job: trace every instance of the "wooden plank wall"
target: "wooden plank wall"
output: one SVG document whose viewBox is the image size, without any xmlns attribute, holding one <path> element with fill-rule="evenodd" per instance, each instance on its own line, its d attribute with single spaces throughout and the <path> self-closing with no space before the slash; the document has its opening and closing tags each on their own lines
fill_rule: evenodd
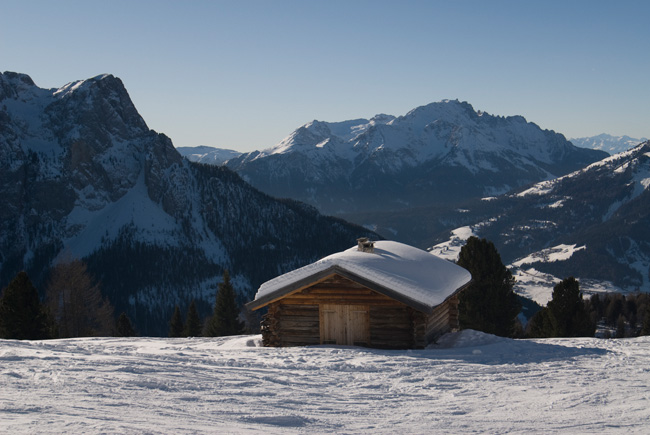
<svg viewBox="0 0 650 435">
<path fill-rule="evenodd" d="M 372 347 L 388 349 L 407 348 L 412 347 L 413 337 L 411 323 L 408 311 L 406 306 L 400 307 L 388 307 L 372 306 L 370 309 L 370 344 Z"/>
<path fill-rule="evenodd" d="M 429 343 L 434 342 L 441 336 L 448 332 L 459 329 L 458 316 L 458 296 L 454 295 L 448 299 L 442 304 L 435 308 L 432 314 L 428 315 L 426 319 L 426 342 Z"/>
<path fill-rule="evenodd" d="M 333 276 L 324 281 L 272 303 L 262 321 L 262 333 L 264 346 L 286 346 L 319 344 L 321 339 L 321 306 L 342 305 L 356 305 L 369 307 L 369 347 L 389 349 L 422 348 L 445 333 L 458 327 L 458 298 L 454 296 L 435 309 L 431 315 L 427 315 L 411 308 L 402 303 L 340 276 Z"/>
<path fill-rule="evenodd" d="M 375 348 L 390 349 L 423 348 L 427 345 L 425 340 L 426 320 L 426 315 L 405 305 L 401 307 L 371 307 L 370 312 L 370 346 Z"/>
<path fill-rule="evenodd" d="M 297 305 L 306 304 L 308 305 L 319 304 L 371 305 L 390 306 L 403 306 L 405 305 L 393 299 L 383 295 L 346 278 L 335 275 L 323 281 L 284 298 L 281 300 L 285 304 L 292 304 Z"/>
<path fill-rule="evenodd" d="M 262 337 L 264 346 L 286 346 L 309 345 L 320 344 L 320 333 L 319 306 L 303 304 L 298 305 L 286 304 L 282 301 L 270 304 L 268 312 L 264 317 L 262 321 Z"/>
</svg>

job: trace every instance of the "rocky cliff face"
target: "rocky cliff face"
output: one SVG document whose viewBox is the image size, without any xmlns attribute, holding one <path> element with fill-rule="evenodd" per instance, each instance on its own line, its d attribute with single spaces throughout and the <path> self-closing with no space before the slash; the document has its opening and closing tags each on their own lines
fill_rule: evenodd
<svg viewBox="0 0 650 435">
<path fill-rule="evenodd" d="M 183 159 L 167 137 L 149 129 L 138 113 L 121 81 L 109 74 L 71 83 L 58 89 L 40 89 L 26 75 L 7 72 L 0 75 L 0 266 L 0 281 L 6 283 L 19 271 L 25 269 L 43 289 L 49 265 L 63 254 L 85 259 L 117 309 L 126 311 L 135 319 L 142 333 L 163 334 L 174 304 L 186 305 L 193 298 L 203 302 L 205 310 L 214 296 L 214 289 L 224 268 L 229 268 L 244 301 L 261 282 L 278 274 L 354 244 L 355 238 L 370 232 L 339 220 L 323 217 L 312 208 L 289 201 L 277 201 L 251 187 L 229 170 L 193 164 Z"/>
</svg>

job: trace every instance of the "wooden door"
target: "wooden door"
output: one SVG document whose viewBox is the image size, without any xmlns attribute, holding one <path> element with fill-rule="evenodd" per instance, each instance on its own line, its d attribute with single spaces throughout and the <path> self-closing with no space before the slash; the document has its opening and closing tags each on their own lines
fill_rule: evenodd
<svg viewBox="0 0 650 435">
<path fill-rule="evenodd" d="M 335 305 L 323 304 L 321 305 L 320 320 L 321 320 L 320 324 L 321 344 L 344 344 L 345 338 L 345 326 L 343 312 L 344 305 Z"/>
<path fill-rule="evenodd" d="M 366 346 L 369 344 L 369 307 L 365 305 L 322 304 L 320 315 L 321 344 L 353 345 Z"/>
</svg>

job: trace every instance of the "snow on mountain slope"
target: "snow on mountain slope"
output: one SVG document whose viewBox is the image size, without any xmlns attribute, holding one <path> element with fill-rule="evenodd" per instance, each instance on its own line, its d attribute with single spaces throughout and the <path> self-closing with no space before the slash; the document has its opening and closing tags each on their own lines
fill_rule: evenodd
<svg viewBox="0 0 650 435">
<path fill-rule="evenodd" d="M 555 154 L 562 153 L 567 146 L 566 142 L 561 140 L 561 136 L 551 132 L 543 131 L 519 116 L 505 118 L 492 116 L 486 113 L 476 113 L 469 103 L 445 100 L 414 109 L 405 115 L 397 118 L 386 115 L 379 115 L 370 121 L 363 119 L 333 123 L 314 121 L 300 128 L 275 146 L 255 155 L 255 159 L 292 152 L 321 153 L 325 141 L 337 139 L 348 144 L 340 144 L 341 149 L 336 157 L 344 157 L 351 160 L 368 158 L 372 154 L 395 152 L 403 154 L 405 165 L 414 166 L 448 155 L 449 162 L 476 171 L 475 164 L 482 164 L 480 160 L 468 155 L 476 153 L 502 153 L 513 148 L 520 151 L 523 157 L 551 164 Z M 548 135 L 558 137 L 552 147 L 548 146 Z M 463 150 L 462 155 L 457 152 L 449 156 L 450 147 Z"/>
<path fill-rule="evenodd" d="M 177 229 L 174 217 L 166 213 L 159 204 L 154 203 L 148 196 L 144 179 L 144 173 L 142 171 L 134 187 L 118 200 L 96 210 L 91 210 L 78 204 L 67 217 L 67 233 L 74 234 L 62 242 L 74 257 L 81 258 L 88 256 L 102 244 L 103 239 L 111 240 L 117 238 L 121 229 L 127 226 L 132 225 L 139 230 L 139 239 L 158 244 L 177 246 L 179 241 L 174 234 Z M 226 253 L 222 252 L 220 261 L 225 261 Z M 80 228 L 79 232 L 74 230 Z"/>
<path fill-rule="evenodd" d="M 628 136 L 614 136 L 606 134 L 602 134 L 591 137 L 573 138 L 568 140 L 578 147 L 588 148 L 606 151 L 611 154 L 616 154 L 627 150 L 638 145 L 639 144 L 648 140 L 647 138 L 634 139 Z"/>
<path fill-rule="evenodd" d="M 104 338 L 37 341 L 0 341 L 0 409 L 0 432 L 16 434 L 29 433 L 243 433 L 278 434 L 333 433 L 421 434 L 443 427 L 445 433 L 647 433 L 647 405 L 650 380 L 650 338 L 618 339 L 571 338 L 561 339 L 512 340 L 467 330 L 441 337 L 438 346 L 425 350 L 387 351 L 341 346 L 261 348 L 259 335 L 211 339 L 126 339 Z"/>
<path fill-rule="evenodd" d="M 108 74 L 67 84 L 59 89 L 39 89 L 27 75 L 7 72 L 0 74 L 0 287 L 7 284 L 20 270 L 26 270 L 37 287 L 44 291 L 49 266 L 58 259 L 71 256 L 83 258 L 117 312 L 126 311 L 143 334 L 166 334 L 168 320 L 176 303 L 183 309 L 195 298 L 205 316 L 214 298 L 215 288 L 225 268 L 229 269 L 243 303 L 259 284 L 279 274 L 345 248 L 358 237 L 373 234 L 366 230 L 343 221 L 322 216 L 313 208 L 293 201 L 278 201 L 258 191 L 227 168 L 194 164 L 182 158 L 168 138 L 150 129 L 138 113 L 120 79 Z"/>
<path fill-rule="evenodd" d="M 533 253 L 506 266 L 515 279 L 514 291 L 518 294 L 532 300 L 544 307 L 552 298 L 553 287 L 559 283 L 562 279 L 547 273 L 540 272 L 530 265 L 534 263 L 543 262 L 566 261 L 577 251 L 585 248 L 584 246 L 578 247 L 574 245 L 561 245 L 546 249 Z M 428 249 L 436 255 L 453 262 L 457 261 L 461 250 L 470 236 L 480 237 L 480 229 L 490 222 L 477 225 L 462 227 L 451 231 L 450 240 L 438 244 Z M 578 277 L 581 285 L 581 291 L 585 294 L 614 292 L 625 293 L 621 289 L 608 282 L 604 282 L 592 280 L 584 280 Z"/>
<path fill-rule="evenodd" d="M 189 160 L 194 162 L 217 165 L 220 165 L 233 158 L 240 156 L 243 153 L 233 150 L 223 149 L 207 146 L 198 146 L 196 147 L 176 147 L 178 152 Z"/>
<path fill-rule="evenodd" d="M 545 130 L 519 116 L 501 117 L 475 111 L 471 105 L 465 102 L 446 100 L 416 108 L 400 118 L 381 114 L 370 120 L 360 119 L 335 123 L 314 121 L 299 128 L 273 148 L 246 154 L 228 161 L 227 165 L 260 189 L 272 195 L 308 201 L 324 212 L 342 214 L 365 209 L 385 211 L 432 204 L 437 201 L 454 201 L 506 192 L 515 187 L 561 175 L 604 157 L 605 153 L 575 147 L 559 134 Z"/>
<path fill-rule="evenodd" d="M 455 259 L 466 238 L 472 235 L 486 238 L 494 242 L 504 261 L 509 264 L 517 280 L 516 291 L 543 303 L 549 301 L 553 286 L 563 278 L 570 276 L 578 278 L 585 293 L 614 291 L 624 293 L 629 292 L 650 291 L 650 141 L 636 147 L 592 164 L 585 168 L 556 179 L 541 182 L 515 193 L 498 197 L 491 200 L 469 203 L 461 218 L 481 223 L 461 227 L 451 233 L 449 241 L 433 246 L 432 251 Z M 451 213 L 443 219 L 453 220 Z"/>
</svg>

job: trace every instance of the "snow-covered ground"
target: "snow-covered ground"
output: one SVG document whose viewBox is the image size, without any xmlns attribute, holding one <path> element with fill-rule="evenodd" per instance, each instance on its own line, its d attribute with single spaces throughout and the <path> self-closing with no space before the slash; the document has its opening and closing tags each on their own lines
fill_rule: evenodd
<svg viewBox="0 0 650 435">
<path fill-rule="evenodd" d="M 650 398 L 650 337 L 617 340 L 575 339 L 509 340 L 469 330 L 444 336 L 436 348 L 416 351 L 387 351 L 350 347 L 328 347 L 261 348 L 259 335 L 220 339 L 101 338 L 42 341 L 0 341 L 0 433 L 391 433 L 648 433 Z"/>
</svg>

